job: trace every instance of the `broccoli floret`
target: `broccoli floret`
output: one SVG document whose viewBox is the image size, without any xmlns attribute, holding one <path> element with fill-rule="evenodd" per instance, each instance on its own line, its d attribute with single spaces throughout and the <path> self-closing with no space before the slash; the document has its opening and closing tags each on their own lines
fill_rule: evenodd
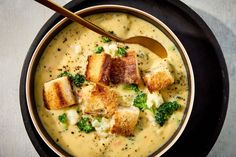
<svg viewBox="0 0 236 157">
<path fill-rule="evenodd" d="M 68 125 L 67 121 L 68 121 L 66 113 L 63 114 L 58 116 L 58 120 L 59 120 L 63 129 L 66 130 L 68 129 Z"/>
<path fill-rule="evenodd" d="M 82 131 L 87 132 L 85 133 L 90 133 L 90 132 L 95 130 L 95 129 L 91 124 L 88 117 L 83 117 L 85 118 L 81 118 L 77 123 L 77 127 Z"/>
<path fill-rule="evenodd" d="M 73 82 L 76 87 L 80 87 L 85 81 L 85 77 L 83 75 L 77 74 L 72 78 L 72 80 Z"/>
<path fill-rule="evenodd" d="M 102 36 L 102 41 L 105 43 L 107 43 L 111 41 L 111 39 L 105 36 Z"/>
<path fill-rule="evenodd" d="M 154 104 L 152 107 L 151 107 L 147 109 L 155 115 L 156 113 L 156 108 Z"/>
<path fill-rule="evenodd" d="M 161 126 L 163 126 L 165 123 L 170 117 L 174 112 L 175 111 L 177 110 L 182 106 L 175 101 L 173 102 L 166 102 L 159 106 L 161 107 L 157 108 L 155 115 L 155 119 L 157 123 Z"/>
<path fill-rule="evenodd" d="M 58 116 L 58 119 L 61 123 L 66 124 L 67 122 L 67 116 L 64 112 L 64 114 Z"/>
<path fill-rule="evenodd" d="M 57 76 L 59 77 L 57 78 L 61 77 L 68 76 L 69 78 L 73 83 L 76 87 L 80 87 L 85 81 L 85 77 L 83 75 L 77 74 L 73 76 L 72 74 L 67 71 L 65 71 Z"/>
<path fill-rule="evenodd" d="M 126 84 L 124 87 L 124 89 L 128 90 L 132 90 L 138 93 L 139 92 L 140 92 L 139 88 L 137 84 Z"/>
<path fill-rule="evenodd" d="M 100 54 L 104 49 L 102 46 L 98 46 L 97 48 L 96 46 L 95 52 L 96 54 Z"/>
<path fill-rule="evenodd" d="M 147 94 L 146 94 L 142 92 L 140 92 L 135 98 L 133 102 L 133 105 L 137 107 L 141 110 L 143 111 L 144 110 L 148 108 L 147 105 Z"/>
<path fill-rule="evenodd" d="M 127 55 L 126 49 L 122 47 L 118 47 L 117 54 L 123 57 Z"/>
<path fill-rule="evenodd" d="M 67 71 L 65 71 L 63 72 L 57 76 L 58 78 L 61 77 L 68 76 L 71 80 L 73 77 L 73 75 Z"/>
</svg>

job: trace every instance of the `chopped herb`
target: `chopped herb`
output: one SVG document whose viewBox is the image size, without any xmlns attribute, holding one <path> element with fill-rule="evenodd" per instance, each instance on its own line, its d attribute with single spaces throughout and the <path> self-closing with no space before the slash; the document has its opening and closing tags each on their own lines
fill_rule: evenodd
<svg viewBox="0 0 236 157">
<path fill-rule="evenodd" d="M 83 75 L 77 74 L 72 78 L 74 79 L 72 79 L 74 84 L 76 87 L 80 87 L 85 81 L 85 77 Z"/>
<path fill-rule="evenodd" d="M 91 124 L 89 121 L 89 118 L 87 117 L 83 117 L 85 118 L 81 118 L 77 123 L 77 126 L 80 130 L 85 132 L 88 133 L 95 130 L 95 129 Z"/>
<path fill-rule="evenodd" d="M 128 90 L 132 90 L 136 92 L 139 92 L 140 91 L 138 85 L 136 84 L 126 84 L 124 87 L 124 89 Z"/>
<path fill-rule="evenodd" d="M 102 36 L 102 41 L 105 43 L 107 43 L 111 41 L 111 39 L 105 36 Z"/>
<path fill-rule="evenodd" d="M 80 87 L 85 81 L 85 77 L 83 75 L 79 74 L 74 75 L 74 76 L 70 73 L 67 71 L 65 71 L 58 75 L 58 79 L 60 77 L 68 76 L 69 78 L 73 83 L 76 87 Z"/>
<path fill-rule="evenodd" d="M 127 55 L 126 49 L 122 47 L 118 47 L 117 54 L 123 57 Z"/>
<path fill-rule="evenodd" d="M 68 76 L 70 79 L 73 78 L 73 75 L 67 71 L 65 71 L 58 75 L 58 79 L 60 77 Z"/>
<path fill-rule="evenodd" d="M 158 124 L 160 124 L 160 126 L 163 126 L 165 123 L 170 117 L 174 112 L 175 111 L 177 110 L 182 106 L 180 105 L 175 101 L 173 102 L 166 102 L 159 106 L 161 107 L 157 108 L 155 116 L 155 119 Z"/>
<path fill-rule="evenodd" d="M 58 116 L 58 119 L 61 123 L 66 124 L 67 122 L 67 117 L 66 113 L 63 114 Z"/>
<path fill-rule="evenodd" d="M 95 53 L 98 54 L 99 54 L 104 50 L 102 46 L 98 46 L 97 48 L 96 46 Z"/>
<path fill-rule="evenodd" d="M 146 94 L 142 92 L 140 92 L 135 98 L 133 102 L 133 105 L 137 107 L 141 110 L 143 111 L 144 110 L 148 108 L 147 105 L 147 94 Z"/>
</svg>

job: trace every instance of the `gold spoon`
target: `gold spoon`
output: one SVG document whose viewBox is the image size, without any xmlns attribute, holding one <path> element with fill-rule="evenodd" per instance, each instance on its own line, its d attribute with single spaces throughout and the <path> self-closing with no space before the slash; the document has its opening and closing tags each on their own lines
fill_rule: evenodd
<svg viewBox="0 0 236 157">
<path fill-rule="evenodd" d="M 114 40 L 118 42 L 133 44 L 138 44 L 148 49 L 156 54 L 160 57 L 162 58 L 166 58 L 167 57 L 167 53 L 165 48 L 157 41 L 151 38 L 143 36 L 139 36 L 131 37 L 127 39 L 123 39 L 105 31 L 101 28 L 90 22 L 84 19 L 70 11 L 64 8 L 49 0 L 34 0 L 49 8 L 72 20 L 73 21 L 77 22 L 95 32 L 102 35 Z"/>
</svg>

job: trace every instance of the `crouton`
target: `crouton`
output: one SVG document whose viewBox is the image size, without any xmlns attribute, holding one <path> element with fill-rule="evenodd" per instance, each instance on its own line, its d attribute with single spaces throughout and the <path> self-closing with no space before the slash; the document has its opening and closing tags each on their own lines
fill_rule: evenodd
<svg viewBox="0 0 236 157">
<path fill-rule="evenodd" d="M 129 107 L 119 107 L 113 116 L 111 122 L 111 132 L 113 133 L 120 134 L 126 136 L 134 135 L 133 134 L 133 132 L 136 125 L 138 121 L 139 113 L 140 112 L 139 109 L 133 106 Z"/>
<path fill-rule="evenodd" d="M 110 72 L 111 81 L 113 84 L 126 83 L 133 84 L 131 83 L 140 84 L 141 82 L 141 80 L 138 68 L 137 61 L 136 53 L 134 51 L 127 53 L 127 57 L 116 58 L 112 59 L 111 68 L 111 74 Z"/>
<path fill-rule="evenodd" d="M 76 104 L 75 97 L 73 94 L 71 85 L 69 80 L 68 77 L 65 76 L 65 77 L 58 78 L 54 80 L 47 82 L 44 84 L 43 95 L 45 107 L 50 110 L 54 109 L 58 109 L 70 106 Z"/>
<path fill-rule="evenodd" d="M 155 69 L 150 70 L 150 72 L 143 75 L 145 76 L 141 77 L 143 78 L 145 84 L 148 88 L 150 92 L 157 91 L 161 90 L 161 89 L 165 88 L 173 83 L 174 83 L 174 78 L 167 67 L 168 66 L 163 65 L 159 65 L 161 66 L 155 68 Z"/>
<path fill-rule="evenodd" d="M 89 86 L 87 91 L 86 89 L 83 91 L 88 93 L 82 93 L 82 99 L 84 100 L 82 104 L 82 110 L 84 114 L 88 114 L 96 116 L 104 116 L 108 118 L 112 116 L 117 108 L 118 104 L 119 106 L 118 99 L 118 95 L 112 90 L 107 87 L 103 86 L 95 85 L 94 88 L 91 89 Z M 82 90 L 81 92 L 83 92 Z"/>
<path fill-rule="evenodd" d="M 88 63 L 86 73 L 86 79 L 93 82 L 104 85 L 109 85 L 110 80 L 110 76 L 111 60 L 111 56 L 108 54 L 102 53 L 104 54 L 95 54 L 88 57 Z"/>
</svg>

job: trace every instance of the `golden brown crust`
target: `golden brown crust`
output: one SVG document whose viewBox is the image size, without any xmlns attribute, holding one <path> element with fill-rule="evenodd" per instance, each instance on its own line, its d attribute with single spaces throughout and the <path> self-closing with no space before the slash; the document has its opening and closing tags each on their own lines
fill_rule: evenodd
<svg viewBox="0 0 236 157">
<path fill-rule="evenodd" d="M 58 96 L 58 102 L 60 106 L 57 106 L 61 108 L 62 108 L 66 106 L 68 106 L 68 101 L 67 103 L 66 98 L 64 98 L 62 91 L 62 89 L 59 83 L 55 82 L 54 84 L 54 88 L 56 92 L 57 98 Z"/>
<path fill-rule="evenodd" d="M 102 53 L 104 54 L 95 54 L 88 57 L 88 63 L 85 75 L 86 75 L 86 79 L 93 82 L 104 85 L 109 85 L 110 80 L 110 76 L 111 60 L 111 56 L 108 54 Z"/>
<path fill-rule="evenodd" d="M 159 71 L 155 73 L 151 74 L 145 75 L 143 78 L 145 85 L 147 85 L 148 89 L 152 92 L 154 91 L 158 91 L 164 88 L 165 88 L 173 83 L 174 83 L 174 79 L 173 77 L 168 70 L 162 70 L 164 71 Z"/>
<path fill-rule="evenodd" d="M 103 69 L 102 67 L 103 70 L 101 76 L 101 82 L 102 82 L 107 85 L 109 84 L 110 80 L 110 76 L 111 62 L 111 56 L 110 55 L 106 55 L 106 56 L 104 60 Z"/>
<path fill-rule="evenodd" d="M 43 95 L 44 104 L 46 108 L 50 110 L 53 109 L 58 109 L 70 106 L 75 104 L 76 103 L 75 98 L 72 91 L 71 85 L 69 81 L 68 77 L 62 77 L 48 82 L 44 84 Z"/>
<path fill-rule="evenodd" d="M 100 116 L 111 117 L 114 113 L 117 108 L 118 104 L 118 95 L 114 92 L 116 91 L 111 90 L 107 87 L 98 85 L 96 85 L 92 90 L 90 94 L 83 93 L 87 97 L 83 98 L 85 101 L 85 102 L 82 108 L 84 113 L 89 114 L 96 116 Z M 88 96 L 89 94 L 89 98 Z"/>
<path fill-rule="evenodd" d="M 91 66 L 92 56 L 90 56 L 92 55 L 88 56 L 87 62 L 89 63 L 87 64 L 85 74 L 86 80 L 90 80 L 91 75 L 90 77 L 91 73 L 90 75 Z"/>
<path fill-rule="evenodd" d="M 111 77 L 111 81 L 114 85 L 115 84 L 121 83 L 125 81 L 125 62 L 120 58 L 114 58 L 113 60 L 112 58 L 111 71 L 110 75 Z"/>
<path fill-rule="evenodd" d="M 45 89 L 43 89 L 43 96 L 44 106 L 48 109 L 50 109 L 49 104 L 47 102 L 46 98 Z"/>
<path fill-rule="evenodd" d="M 141 82 L 141 80 L 138 68 L 137 61 L 136 53 L 133 50 L 132 52 L 128 52 L 126 57 L 116 58 L 112 59 L 111 68 L 111 75 L 110 73 L 111 78 L 111 82 L 114 84 L 122 83 L 126 83 L 133 84 L 131 83 L 140 84 Z"/>
<path fill-rule="evenodd" d="M 117 110 L 112 118 L 113 122 L 113 124 L 111 128 L 111 132 L 113 133 L 120 134 L 126 136 L 128 136 L 133 135 L 134 129 L 138 121 L 139 113 L 139 109 L 133 106 L 131 107 L 121 107 Z"/>
</svg>

